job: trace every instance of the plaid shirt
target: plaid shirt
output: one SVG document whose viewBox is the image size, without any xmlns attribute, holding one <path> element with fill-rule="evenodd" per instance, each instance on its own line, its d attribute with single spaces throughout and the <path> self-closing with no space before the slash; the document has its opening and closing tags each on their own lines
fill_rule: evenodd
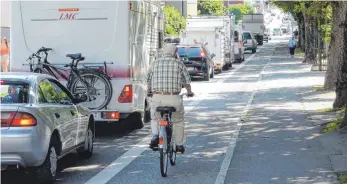
<svg viewBox="0 0 347 184">
<path fill-rule="evenodd" d="M 179 60 L 172 57 L 164 57 L 159 59 L 158 59 L 152 63 L 149 69 L 149 71 L 147 75 L 147 84 L 151 84 L 153 93 L 154 92 L 166 92 L 171 93 L 180 92 L 182 88 L 182 85 L 186 84 L 190 84 L 191 81 L 190 76 L 184 64 Z"/>
</svg>

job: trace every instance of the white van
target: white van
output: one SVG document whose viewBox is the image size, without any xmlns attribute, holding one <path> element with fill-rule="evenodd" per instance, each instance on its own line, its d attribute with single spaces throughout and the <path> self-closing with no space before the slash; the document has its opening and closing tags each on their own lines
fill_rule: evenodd
<svg viewBox="0 0 347 184">
<path fill-rule="evenodd" d="M 237 25 L 233 31 L 233 40 L 234 44 L 232 45 L 234 52 L 234 60 L 240 62 L 241 62 L 245 60 L 244 51 L 243 31 L 241 27 L 238 26 Z"/>
<path fill-rule="evenodd" d="M 29 67 L 23 65 L 30 54 L 35 52 L 43 46 L 54 49 L 49 52 L 48 61 L 52 64 L 71 63 L 65 54 L 80 53 L 87 59 L 79 63 L 100 63 L 105 61 L 114 64 L 107 64 L 107 74 L 111 79 L 113 91 L 111 102 L 103 109 L 93 111 L 95 121 L 106 121 L 110 122 L 129 117 L 129 123 L 134 123 L 135 128 L 141 128 L 150 113 L 145 111 L 147 104 L 145 79 L 150 62 L 154 59 L 157 51 L 162 46 L 164 27 L 164 14 L 159 2 L 147 1 L 26 1 L 12 1 L 12 27 L 11 31 L 12 45 L 11 55 L 12 59 L 11 71 L 29 71 Z"/>
</svg>

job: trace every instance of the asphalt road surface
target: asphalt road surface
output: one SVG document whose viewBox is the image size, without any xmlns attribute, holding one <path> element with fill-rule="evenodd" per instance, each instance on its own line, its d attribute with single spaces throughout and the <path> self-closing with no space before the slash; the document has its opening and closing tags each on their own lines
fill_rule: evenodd
<svg viewBox="0 0 347 184">
<path fill-rule="evenodd" d="M 330 172 L 331 169 L 327 158 L 319 154 L 320 147 L 316 140 L 305 137 L 308 133 L 314 134 L 316 130 L 305 124 L 299 124 L 305 121 L 301 106 L 297 104 L 300 100 L 297 93 L 301 86 L 298 82 L 298 77 L 308 77 L 295 73 L 306 69 L 293 59 L 289 59 L 286 48 L 280 48 L 281 44 L 286 44 L 277 39 L 265 44 L 259 48 L 256 54 L 247 53 L 245 62 L 238 64 L 234 64 L 232 69 L 216 76 L 207 82 L 195 78 L 191 88 L 197 95 L 193 98 L 185 98 L 186 144 L 186 151 L 184 155 L 178 155 L 176 165 L 168 168 L 168 176 L 164 178 L 160 176 L 159 153 L 148 149 L 150 129 L 148 123 L 143 129 L 134 131 L 124 131 L 124 127 L 116 124 L 97 124 L 97 137 L 95 143 L 93 157 L 88 160 L 80 160 L 76 154 L 71 154 L 60 160 L 56 184 L 126 184 L 167 183 L 211 184 L 216 183 L 317 183 L 333 183 L 335 179 Z M 4 171 L 2 175 L 2 184 L 34 183 L 32 177 L 25 172 L 17 171 Z"/>
</svg>

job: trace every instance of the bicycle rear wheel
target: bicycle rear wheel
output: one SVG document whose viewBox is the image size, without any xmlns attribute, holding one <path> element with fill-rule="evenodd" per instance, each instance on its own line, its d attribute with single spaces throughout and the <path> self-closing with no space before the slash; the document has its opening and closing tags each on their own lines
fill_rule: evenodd
<svg viewBox="0 0 347 184">
<path fill-rule="evenodd" d="M 167 138 L 166 131 L 163 131 L 163 135 L 162 139 L 163 139 L 162 143 L 162 147 L 160 149 L 159 147 L 160 157 L 160 168 L 162 177 L 166 177 L 167 176 L 168 162 L 169 158 L 168 160 L 168 155 Z"/>
<path fill-rule="evenodd" d="M 106 77 L 104 73 L 95 70 L 87 69 L 82 69 L 78 71 L 80 75 L 79 77 L 74 77 L 71 81 L 71 89 L 70 89 L 73 94 L 82 94 L 84 93 L 88 95 L 88 101 L 81 103 L 90 109 L 94 109 L 99 110 L 104 108 L 110 102 L 112 95 L 112 86 L 110 80 Z M 83 81 L 87 82 L 87 87 L 85 86 Z"/>
</svg>

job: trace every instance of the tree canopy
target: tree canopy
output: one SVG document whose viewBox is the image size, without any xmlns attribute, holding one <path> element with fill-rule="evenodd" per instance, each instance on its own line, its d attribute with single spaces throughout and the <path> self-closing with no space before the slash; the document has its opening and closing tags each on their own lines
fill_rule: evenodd
<svg viewBox="0 0 347 184">
<path fill-rule="evenodd" d="M 175 36 L 179 35 L 179 34 L 181 30 L 185 29 L 186 21 L 185 19 L 177 9 L 172 6 L 166 5 L 164 8 L 165 16 L 166 20 L 165 29 L 165 35 L 170 35 Z"/>
<path fill-rule="evenodd" d="M 254 12 L 254 8 L 249 4 L 245 4 L 247 5 L 233 5 L 229 6 L 229 13 L 231 13 L 235 15 L 235 20 L 236 24 L 240 19 L 241 21 L 242 15 L 247 14 L 255 13 Z"/>
<path fill-rule="evenodd" d="M 198 14 L 201 15 L 224 15 L 226 11 L 223 5 L 223 1 L 221 0 L 199 0 L 198 3 L 198 7 L 197 5 L 198 10 Z"/>
</svg>

